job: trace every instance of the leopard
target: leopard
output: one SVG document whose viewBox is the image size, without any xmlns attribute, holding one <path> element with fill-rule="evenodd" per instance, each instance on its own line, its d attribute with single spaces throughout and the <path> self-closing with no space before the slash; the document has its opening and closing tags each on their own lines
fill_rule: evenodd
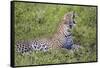
<svg viewBox="0 0 100 68">
<path fill-rule="evenodd" d="M 53 44 L 52 46 L 55 48 L 60 48 L 58 47 L 63 48 L 71 49 L 73 44 L 74 44 L 71 30 L 74 28 L 76 24 L 75 19 L 75 12 L 68 12 L 70 13 L 66 13 L 63 17 L 60 24 L 59 24 L 57 32 L 56 32 L 52 38 Z"/>
<path fill-rule="evenodd" d="M 61 48 L 72 49 L 72 47 L 74 44 L 72 36 L 71 29 L 73 29 L 73 28 L 76 23 L 74 19 L 75 17 L 75 13 L 74 12 L 70 12 L 65 14 L 64 15 L 62 18 L 61 22 L 58 27 L 57 32 L 54 33 L 52 37 L 48 38 L 43 38 L 45 39 L 41 38 L 43 39 L 39 38 L 40 39 L 34 39 L 30 41 L 31 40 L 27 41 L 26 40 L 22 41 L 18 41 L 16 44 L 16 52 L 24 54 L 22 53 L 32 53 L 34 51 L 41 51 L 46 52 L 50 49 Z"/>
</svg>

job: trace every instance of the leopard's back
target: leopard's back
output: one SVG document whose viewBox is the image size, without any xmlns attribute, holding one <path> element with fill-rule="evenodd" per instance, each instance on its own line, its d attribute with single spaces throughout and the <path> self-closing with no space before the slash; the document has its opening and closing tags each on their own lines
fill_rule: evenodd
<svg viewBox="0 0 100 68">
<path fill-rule="evenodd" d="M 27 41 L 18 41 L 16 44 L 16 52 L 21 53 L 31 52 L 32 51 L 32 47 L 30 43 Z"/>
<path fill-rule="evenodd" d="M 46 40 L 33 40 L 29 41 L 20 41 L 16 43 L 16 52 L 24 54 L 22 53 L 32 53 L 34 51 L 41 51 L 45 52 L 49 50 L 48 49 L 50 46 L 49 47 L 50 43 L 50 42 Z"/>
</svg>

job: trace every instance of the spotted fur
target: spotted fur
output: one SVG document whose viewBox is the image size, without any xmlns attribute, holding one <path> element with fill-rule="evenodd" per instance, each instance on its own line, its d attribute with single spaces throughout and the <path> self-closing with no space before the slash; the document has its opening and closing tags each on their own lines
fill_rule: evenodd
<svg viewBox="0 0 100 68">
<path fill-rule="evenodd" d="M 75 24 L 74 18 L 75 16 L 74 16 L 74 12 L 71 12 L 64 15 L 63 19 L 62 19 L 61 23 L 59 24 L 59 27 L 58 27 L 57 33 L 54 34 L 54 36 L 52 37 L 52 40 L 53 40 L 53 45 L 52 45 L 54 48 L 57 48 L 57 47 L 64 47 L 65 44 L 69 44 L 69 42 L 68 41 L 70 40 L 70 44 L 73 44 L 73 39 L 72 39 L 71 31 L 70 30 L 74 27 L 74 24 Z M 69 35 L 70 35 L 70 36 Z M 68 37 L 67 37 L 68 36 Z M 71 36 L 71 37 L 70 37 Z"/>
<path fill-rule="evenodd" d="M 48 46 L 47 42 L 42 41 L 38 40 L 33 40 L 35 41 L 21 41 L 16 43 L 16 49 L 17 47 L 16 51 L 19 53 L 25 53 L 29 52 L 30 53 L 34 51 L 41 51 L 45 52 L 48 51 Z"/>
</svg>

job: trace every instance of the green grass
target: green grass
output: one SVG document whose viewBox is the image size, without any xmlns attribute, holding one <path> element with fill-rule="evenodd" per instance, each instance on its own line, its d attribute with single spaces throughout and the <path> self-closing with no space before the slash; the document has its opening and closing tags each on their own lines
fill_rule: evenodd
<svg viewBox="0 0 100 68">
<path fill-rule="evenodd" d="M 72 31 L 73 36 L 74 40 L 74 42 L 80 44 L 80 46 L 84 47 L 84 48 L 78 51 L 75 51 L 73 54 L 71 51 L 64 49 L 59 49 L 51 50 L 47 52 L 34 52 L 30 55 L 27 55 L 23 56 L 19 54 L 15 53 L 15 63 L 17 66 L 20 65 L 31 65 L 48 64 L 64 63 L 79 62 L 83 62 L 96 61 L 96 44 L 97 46 L 96 39 L 96 7 L 77 6 L 65 5 L 59 5 L 41 4 L 29 3 L 15 2 L 15 42 L 21 40 L 29 40 L 42 37 L 49 37 L 53 35 L 57 29 L 58 25 L 61 21 L 61 20 L 65 13 L 72 11 L 75 11 L 77 14 L 76 21 L 77 23 L 75 27 Z"/>
<path fill-rule="evenodd" d="M 26 65 L 32 65 L 47 64 L 53 64 L 66 63 L 70 63 L 81 62 L 85 62 L 96 61 L 95 57 L 96 59 L 96 55 L 92 56 L 90 55 L 92 54 L 88 54 L 90 53 L 83 49 L 80 49 L 80 51 L 76 51 L 74 52 L 71 50 L 61 49 L 57 49 L 55 50 L 50 50 L 47 52 L 41 52 L 39 51 L 35 52 L 31 52 L 33 53 L 30 55 L 24 55 L 16 54 L 16 60 L 15 58 L 16 64 L 16 65 L 20 65 L 18 66 L 23 65 L 21 66 Z"/>
</svg>

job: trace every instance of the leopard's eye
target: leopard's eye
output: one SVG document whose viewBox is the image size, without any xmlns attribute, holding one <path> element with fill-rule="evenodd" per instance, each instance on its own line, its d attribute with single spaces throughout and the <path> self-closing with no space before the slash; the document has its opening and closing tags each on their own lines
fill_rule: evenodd
<svg viewBox="0 0 100 68">
<path fill-rule="evenodd" d="M 19 46 L 18 43 L 17 46 Z"/>
</svg>

